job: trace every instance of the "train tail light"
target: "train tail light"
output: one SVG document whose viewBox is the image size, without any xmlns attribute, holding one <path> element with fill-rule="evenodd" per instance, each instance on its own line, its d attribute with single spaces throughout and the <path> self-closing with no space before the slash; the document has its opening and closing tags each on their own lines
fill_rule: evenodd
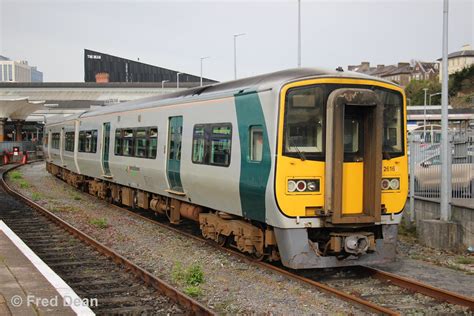
<svg viewBox="0 0 474 316">
<path fill-rule="evenodd" d="M 292 179 L 287 181 L 287 191 L 290 193 L 315 193 L 320 191 L 320 180 L 318 179 Z"/>
</svg>

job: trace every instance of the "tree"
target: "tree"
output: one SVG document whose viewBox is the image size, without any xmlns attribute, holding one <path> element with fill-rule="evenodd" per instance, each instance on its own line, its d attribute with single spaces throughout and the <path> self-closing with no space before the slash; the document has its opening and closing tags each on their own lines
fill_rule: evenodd
<svg viewBox="0 0 474 316">
<path fill-rule="evenodd" d="M 441 92 L 441 85 L 439 82 L 431 80 L 413 80 L 406 86 L 405 90 L 407 97 L 411 100 L 410 105 L 424 105 L 424 88 L 427 88 L 427 104 L 429 104 L 429 95 Z M 440 104 L 440 95 L 436 95 L 431 98 L 431 104 L 433 105 Z"/>
<path fill-rule="evenodd" d="M 449 76 L 449 97 L 453 97 L 457 96 L 458 92 L 469 91 L 474 87 L 474 63 L 468 67 L 466 67 L 461 70 L 454 73 Z"/>
</svg>

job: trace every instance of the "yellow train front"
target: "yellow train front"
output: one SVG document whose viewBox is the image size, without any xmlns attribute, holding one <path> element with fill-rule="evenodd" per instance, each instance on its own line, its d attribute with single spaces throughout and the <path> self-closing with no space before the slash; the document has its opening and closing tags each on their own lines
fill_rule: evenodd
<svg viewBox="0 0 474 316">
<path fill-rule="evenodd" d="M 393 260 L 396 252 L 397 226 L 400 222 L 408 190 L 407 172 L 405 98 L 403 90 L 394 84 L 373 78 L 356 76 L 341 73 L 337 75 L 298 80 L 285 84 L 280 91 L 278 128 L 275 170 L 275 200 L 282 219 L 277 225 L 273 225 L 280 256 L 283 264 L 294 269 L 331 267 L 353 265 L 383 263 Z"/>
</svg>

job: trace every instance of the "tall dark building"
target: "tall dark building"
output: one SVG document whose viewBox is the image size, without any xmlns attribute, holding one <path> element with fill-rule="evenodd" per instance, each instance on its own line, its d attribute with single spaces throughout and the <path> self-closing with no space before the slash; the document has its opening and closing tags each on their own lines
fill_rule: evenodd
<svg viewBox="0 0 474 316">
<path fill-rule="evenodd" d="M 84 52 L 84 78 L 85 82 L 96 82 L 96 75 L 101 74 L 97 77 L 97 81 L 106 82 L 161 82 L 164 80 L 169 80 L 169 82 L 177 82 L 177 71 L 151 65 L 107 54 L 85 49 Z M 196 83 L 200 82 L 200 77 L 185 73 L 181 73 L 179 77 L 180 83 L 187 83 L 191 82 Z M 217 81 L 203 77 L 203 82 L 208 83 L 213 83 Z"/>
</svg>

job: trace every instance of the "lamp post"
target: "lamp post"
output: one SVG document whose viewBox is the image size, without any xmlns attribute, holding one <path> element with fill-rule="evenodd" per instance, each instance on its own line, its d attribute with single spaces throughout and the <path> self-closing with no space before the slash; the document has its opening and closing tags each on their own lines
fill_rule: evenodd
<svg viewBox="0 0 474 316">
<path fill-rule="evenodd" d="M 451 206 L 450 202 L 452 194 L 451 189 L 451 166 L 448 162 L 448 151 L 451 156 L 451 149 L 447 147 L 449 146 L 448 135 L 448 79 L 449 75 L 448 68 L 448 23 L 449 1 L 445 0 L 443 2 L 443 19 L 442 60 L 442 69 L 446 70 L 442 78 L 441 118 L 441 149 L 440 153 L 441 161 L 441 175 L 440 206 L 440 219 L 443 221 L 449 221 L 451 218 Z"/>
<path fill-rule="evenodd" d="M 210 58 L 210 56 L 205 56 L 207 57 L 201 57 L 200 60 L 200 86 L 204 85 L 203 84 L 203 60 L 206 59 Z"/>
<path fill-rule="evenodd" d="M 298 59 L 297 63 L 298 67 L 301 67 L 301 0 L 298 0 Z"/>
<path fill-rule="evenodd" d="M 179 88 L 179 76 L 183 73 L 178 72 L 177 75 L 177 88 Z"/>
<path fill-rule="evenodd" d="M 162 82 L 162 89 L 164 89 L 164 83 L 169 82 L 169 80 L 162 80 L 161 84 Z"/>
<path fill-rule="evenodd" d="M 429 104 L 431 107 L 432 102 L 431 104 L 431 97 L 436 95 L 440 95 L 443 93 L 439 92 L 438 93 L 430 94 L 429 97 Z"/>
<path fill-rule="evenodd" d="M 237 58 L 236 41 L 237 37 L 242 36 L 247 34 L 243 33 L 238 33 L 240 34 L 235 34 L 233 35 L 234 39 L 234 78 L 236 81 L 237 77 Z"/>
<path fill-rule="evenodd" d="M 427 98 L 427 94 L 428 88 L 423 88 L 424 92 L 424 108 L 423 128 L 423 140 L 425 140 L 426 136 L 426 110 Z"/>
</svg>

